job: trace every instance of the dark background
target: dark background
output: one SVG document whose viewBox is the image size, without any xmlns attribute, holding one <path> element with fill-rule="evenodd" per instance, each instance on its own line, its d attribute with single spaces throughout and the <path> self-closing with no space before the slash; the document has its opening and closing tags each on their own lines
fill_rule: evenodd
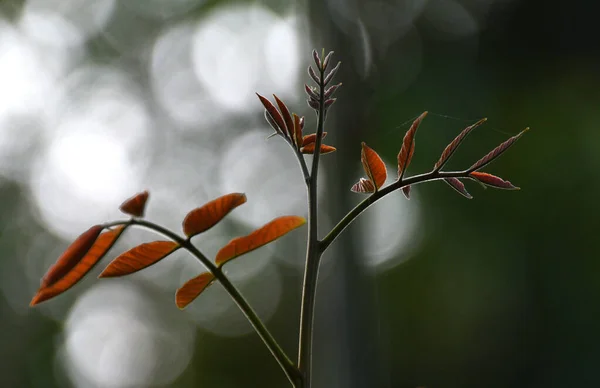
<svg viewBox="0 0 600 388">
<path fill-rule="evenodd" d="M 216 113 L 213 121 L 202 116 L 200 135 L 179 128 L 195 125 L 167 113 L 152 82 L 149 47 L 162 32 L 183 22 L 199 27 L 216 12 L 231 7 L 260 7 L 276 18 L 297 18 L 299 78 L 287 100 L 292 109 L 306 115 L 308 128 L 313 121 L 301 94 L 312 47 L 332 49 L 343 64 L 337 79 L 344 83 L 327 125 L 328 141 L 339 151 L 322 159 L 326 174 L 321 195 L 326 229 L 361 199 L 348 189 L 360 175 L 360 141 L 365 141 L 385 159 L 393 176 L 395 158 L 411 120 L 427 109 L 430 113 L 417 133 L 417 148 L 409 173 L 428 171 L 445 145 L 462 129 L 484 116 L 489 121 L 470 136 L 448 166 L 452 168 L 467 166 L 507 138 L 530 126 L 531 131 L 487 170 L 511 181 L 523 190 L 508 192 L 466 184 L 474 199 L 465 200 L 440 182 L 415 187 L 409 203 L 397 192 L 374 206 L 385 208 L 380 218 L 362 215 L 328 254 L 316 304 L 315 387 L 567 387 L 600 385 L 600 308 L 597 302 L 600 286 L 597 242 L 599 181 L 600 73 L 597 15 L 593 2 L 492 1 L 356 1 L 332 0 L 303 2 L 191 2 L 176 12 L 164 3 L 116 1 L 108 20 L 85 36 L 77 48 L 68 47 L 70 63 L 53 85 L 65 85 L 71 73 L 95 64 L 118 69 L 127 75 L 146 111 L 150 136 L 130 152 L 147 169 L 130 190 L 169 188 L 166 204 L 182 200 L 195 206 L 222 193 L 224 186 L 203 189 L 227 169 L 217 169 L 208 178 L 196 173 L 197 187 L 178 189 L 177 184 L 190 181 L 190 172 L 204 167 L 203 142 L 215 137 L 218 150 L 250 127 L 268 131 L 256 100 L 246 109 Z M 51 121 L 38 115 L 53 109 L 54 90 L 19 81 L 31 79 L 23 68 L 43 69 L 55 65 L 46 54 L 57 48 L 23 28 L 23 19 L 37 2 L 3 1 L 3 40 L 16 43 L 0 52 L 5 108 L 0 114 L 3 168 L 0 183 L 0 282 L 0 387 L 148 387 L 283 387 L 287 382 L 256 335 L 224 336 L 195 318 L 172 307 L 172 293 L 182 281 L 165 265 L 160 273 L 103 283 L 92 276 L 65 294 L 33 310 L 26 307 L 47 267 L 82 229 L 75 207 L 62 218 L 75 224 L 71 229 L 57 227 L 43 208 L 34 161 L 60 133 L 51 129 L 69 109 L 57 109 Z M 278 294 L 266 323 L 290 354 L 295 356 L 301 281 L 300 266 L 285 260 L 301 260 L 304 247 L 302 232 L 295 232 L 270 251 L 273 258 L 243 285 L 259 305 L 267 295 Z M 377 235 L 377 220 L 406 237 L 379 265 L 366 264 Z M 73 18 L 91 11 L 91 1 L 56 1 L 55 12 Z M 246 220 L 235 220 L 223 227 L 223 240 L 204 242 L 217 245 L 256 226 Z M 179 156 L 173 161 L 172 180 L 151 179 L 171 153 Z M 186 210 L 151 213 L 175 229 Z M 119 216 L 105 211 L 89 215 L 89 225 Z M 205 308 L 224 303 L 222 296 L 202 295 Z M 21 46 L 37 55 L 21 55 L 17 67 L 8 65 Z M 83 95 L 99 93 L 94 79 L 80 87 Z M 251 164 L 252 144 L 238 155 Z M 259 83 L 260 94 L 284 93 Z M 205 54 L 211 57 L 225 56 L 226 48 Z M 283 46 L 277 53 L 284 59 L 292 48 Z M 278 140 L 266 144 L 278 150 L 286 150 Z M 267 169 L 260 179 L 277 179 Z M 270 217 L 254 209 L 263 224 Z M 70 196 L 47 199 L 63 204 Z M 281 214 L 297 212 L 280 204 Z M 159 277 L 174 277 L 154 285 Z M 109 169 L 112 154 L 103 161 Z M 228 317 L 213 326 L 227 325 Z M 223 136 L 222 127 L 234 128 Z M 195 100 L 180 102 L 195 107 Z M 143 237 L 134 235 L 127 244 Z"/>
</svg>

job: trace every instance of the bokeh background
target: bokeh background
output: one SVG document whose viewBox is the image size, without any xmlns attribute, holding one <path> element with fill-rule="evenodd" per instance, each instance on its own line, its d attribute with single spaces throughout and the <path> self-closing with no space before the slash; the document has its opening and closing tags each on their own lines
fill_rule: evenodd
<svg viewBox="0 0 600 388">
<path fill-rule="evenodd" d="M 532 130 L 488 169 L 523 188 L 517 193 L 466 185 L 475 198 L 467 201 L 440 182 L 414 187 L 410 202 L 396 192 L 375 205 L 355 222 L 325 256 L 320 278 L 316 317 L 315 387 L 600 387 L 600 257 L 598 253 L 600 140 L 600 52 L 597 14 L 591 1 L 550 2 L 528 0 L 320 0 L 294 1 L 144 0 L 4 0 L 0 6 L 0 387 L 285 387 L 288 381 L 220 286 L 213 286 L 183 313 L 173 305 L 174 289 L 203 270 L 196 261 L 181 252 L 129 278 L 97 281 L 95 274 L 121 251 L 157 237 L 147 231 L 129 231 L 93 273 L 68 292 L 31 310 L 28 305 L 45 271 L 76 236 L 93 224 L 121 217 L 117 205 L 139 190 L 150 190 L 148 218 L 178 231 L 186 212 L 226 192 L 245 191 L 249 201 L 212 230 L 194 240 L 209 257 L 230 239 L 283 214 L 305 215 L 305 191 L 294 157 L 281 139 L 264 140 L 270 134 L 254 92 L 279 95 L 313 127 L 313 114 L 304 103 L 303 88 L 312 47 L 332 49 L 343 65 L 337 79 L 344 83 L 327 123 L 328 140 L 339 152 L 324 157 L 320 196 L 323 233 L 362 198 L 348 190 L 361 173 L 360 142 L 365 141 L 383 156 L 393 177 L 396 155 L 409 122 L 426 109 L 430 112 L 417 134 L 417 149 L 409 173 L 428 171 L 445 145 L 463 128 L 484 116 L 490 120 L 469 137 L 449 165 L 461 169 L 528 125 Z M 295 356 L 305 235 L 302 229 L 229 265 L 228 271 L 290 355 Z"/>
</svg>

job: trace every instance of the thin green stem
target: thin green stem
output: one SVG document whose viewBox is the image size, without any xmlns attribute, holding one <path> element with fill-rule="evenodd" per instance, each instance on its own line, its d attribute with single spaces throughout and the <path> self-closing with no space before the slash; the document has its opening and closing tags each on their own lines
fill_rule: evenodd
<svg viewBox="0 0 600 388">
<path fill-rule="evenodd" d="M 347 226 L 366 209 L 380 199 L 394 191 L 410 185 L 414 185 L 430 181 L 448 178 L 469 178 L 470 170 L 451 172 L 433 171 L 427 173 L 416 175 L 406 179 L 401 179 L 382 189 L 374 193 L 362 201 L 337 223 L 327 235 L 320 241 L 320 253 L 324 252 L 330 245 Z"/>
<path fill-rule="evenodd" d="M 298 359 L 298 367 L 303 376 L 303 388 L 311 388 L 312 364 L 312 354 L 314 311 L 320 256 L 318 233 L 318 215 L 317 186 L 320 151 L 325 118 L 324 75 L 324 70 L 320 67 L 319 98 L 319 107 L 314 156 L 309 180 L 307 182 L 309 215 L 308 224 L 308 243 L 302 291 L 300 321 Z"/>
<path fill-rule="evenodd" d="M 127 221 L 119 221 L 106 224 L 106 227 L 120 225 L 136 225 L 144 227 L 166 236 L 183 247 L 201 262 L 215 277 L 223 286 L 249 321 L 263 342 L 277 361 L 292 385 L 297 388 L 300 388 L 302 383 L 302 377 L 298 369 L 273 337 L 260 318 L 240 292 L 231 282 L 221 269 L 214 264 L 192 244 L 190 240 L 182 237 L 168 229 L 152 222 L 140 219 L 132 219 Z"/>
</svg>

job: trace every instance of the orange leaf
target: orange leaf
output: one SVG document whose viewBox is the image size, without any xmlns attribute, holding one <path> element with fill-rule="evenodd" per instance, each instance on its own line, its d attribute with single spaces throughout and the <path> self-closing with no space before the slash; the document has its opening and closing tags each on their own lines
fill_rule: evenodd
<svg viewBox="0 0 600 388">
<path fill-rule="evenodd" d="M 494 175 L 482 172 L 473 172 L 469 174 L 469 175 L 479 181 L 489 186 L 502 189 L 515 190 L 520 190 L 520 188 L 515 186 L 509 181 L 504 180 Z"/>
<path fill-rule="evenodd" d="M 176 291 L 176 304 L 178 308 L 183 309 L 203 292 L 207 288 L 214 282 L 215 278 L 213 274 L 209 272 L 204 272 L 198 276 L 188 281 L 181 287 Z"/>
<path fill-rule="evenodd" d="M 387 172 L 385 164 L 377 153 L 372 149 L 366 145 L 366 143 L 362 142 L 361 159 L 362 164 L 366 174 L 369 179 L 374 184 L 376 191 L 384 184 L 387 177 Z"/>
<path fill-rule="evenodd" d="M 191 237 L 207 230 L 214 226 L 232 210 L 238 206 L 246 202 L 246 196 L 242 193 L 233 193 L 231 194 L 225 195 L 207 203 L 201 207 L 194 209 L 187 214 L 183 222 L 183 230 L 186 236 Z"/>
<path fill-rule="evenodd" d="M 467 192 L 464 184 L 457 178 L 445 178 L 444 181 L 451 187 L 456 191 L 463 196 L 468 199 L 472 199 L 473 197 Z"/>
<path fill-rule="evenodd" d="M 404 173 L 411 161 L 412 157 L 414 153 L 415 145 L 415 137 L 416 131 L 422 121 L 428 112 L 426 111 L 419 116 L 413 123 L 410 128 L 407 132 L 404 137 L 402 146 L 397 158 L 398 160 L 398 179 L 401 179 Z"/>
<path fill-rule="evenodd" d="M 313 154 L 315 149 L 315 144 L 317 143 L 311 143 L 307 145 L 300 148 L 301 153 L 306 154 Z M 325 154 L 330 153 L 336 151 L 336 148 L 331 146 L 322 144 L 320 148 L 320 152 L 321 154 Z"/>
<path fill-rule="evenodd" d="M 465 138 L 471 131 L 488 120 L 484 118 L 470 126 L 464 129 L 444 150 L 441 155 L 439 160 L 436 163 L 434 167 L 435 170 L 439 170 L 450 158 L 455 151 Z"/>
<path fill-rule="evenodd" d="M 287 136 L 293 143 L 294 135 L 294 123 L 291 115 L 289 110 L 283 101 L 282 101 L 275 95 L 273 95 L 278 106 L 282 114 L 283 118 L 285 122 L 285 128 L 287 131 Z"/>
<path fill-rule="evenodd" d="M 144 191 L 139 193 L 123 202 L 119 208 L 123 213 L 128 214 L 135 217 L 143 217 L 144 215 L 146 203 L 148 199 L 149 195 L 148 191 Z"/>
<path fill-rule="evenodd" d="M 285 134 L 285 129 L 286 127 L 283 118 L 275 106 L 266 98 L 260 94 L 256 93 L 256 94 L 265 108 L 268 113 L 276 124 L 278 128 L 277 129 L 281 134 Z"/>
<path fill-rule="evenodd" d="M 315 143 L 316 141 L 316 133 L 312 133 L 314 134 L 310 134 L 303 137 L 302 142 L 302 146 L 307 146 L 308 144 Z M 326 137 L 327 133 L 328 132 L 323 132 L 322 139 Z"/>
<path fill-rule="evenodd" d="M 303 139 L 302 132 L 302 127 L 300 117 L 294 113 L 293 115 L 294 123 L 294 143 L 296 144 L 296 148 L 302 146 Z"/>
<path fill-rule="evenodd" d="M 373 184 L 370 180 L 364 178 L 360 178 L 358 182 L 353 185 L 351 189 L 352 192 L 361 193 L 371 193 L 375 192 L 375 188 Z"/>
<path fill-rule="evenodd" d="M 298 216 L 283 216 L 273 220 L 246 236 L 236 238 L 232 239 L 229 243 L 219 250 L 216 256 L 215 262 L 219 267 L 223 265 L 228 261 L 234 258 L 254 250 L 268 243 L 277 239 L 291 231 L 303 225 L 307 221 L 303 218 Z"/>
<path fill-rule="evenodd" d="M 470 171 L 474 171 L 484 167 L 498 157 L 503 153 L 519 139 L 529 128 L 525 129 L 518 134 L 510 138 L 495 148 L 469 168 Z"/>
<path fill-rule="evenodd" d="M 100 234 L 91 247 L 80 260 L 61 277 L 57 279 L 52 283 L 48 283 L 48 277 L 44 280 L 40 289 L 29 304 L 33 306 L 60 294 L 64 292 L 73 286 L 78 282 L 92 269 L 114 244 L 125 228 L 125 226 L 120 226 L 116 228 Z M 71 249 L 70 247 L 65 254 Z"/>
<path fill-rule="evenodd" d="M 79 236 L 58 259 L 54 265 L 47 271 L 41 282 L 41 287 L 46 287 L 54 283 L 59 279 L 66 275 L 86 254 L 91 248 L 103 229 L 103 226 L 99 225 L 95 225 Z"/>
<path fill-rule="evenodd" d="M 99 276 L 99 278 L 116 277 L 127 275 L 138 271 L 156 263 L 181 247 L 177 243 L 170 241 L 154 241 L 156 242 L 145 243 L 135 247 L 119 256 L 110 263 Z"/>
</svg>

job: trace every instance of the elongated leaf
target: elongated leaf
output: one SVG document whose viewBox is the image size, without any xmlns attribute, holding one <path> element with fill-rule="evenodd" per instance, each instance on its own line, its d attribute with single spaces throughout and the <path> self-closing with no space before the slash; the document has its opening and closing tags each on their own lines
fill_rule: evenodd
<svg viewBox="0 0 600 388">
<path fill-rule="evenodd" d="M 446 162 L 447 162 L 458 147 L 470 132 L 488 120 L 484 118 L 477 122 L 472 125 L 467 127 L 449 144 L 446 147 L 442 153 L 439 160 L 435 164 L 434 169 L 437 170 L 441 169 Z"/>
<path fill-rule="evenodd" d="M 303 142 L 303 136 L 301 122 L 300 117 L 294 113 L 293 115 L 294 125 L 294 131 L 293 129 L 294 135 L 294 142 L 297 148 L 301 147 Z"/>
<path fill-rule="evenodd" d="M 306 84 L 305 85 L 305 91 L 309 97 L 310 98 L 314 100 L 318 101 L 319 97 L 317 93 L 314 88 Z"/>
<path fill-rule="evenodd" d="M 316 133 L 311 133 L 313 134 L 305 135 L 303 138 L 302 142 L 302 146 L 306 146 L 312 143 L 315 143 L 316 141 Z M 323 132 L 322 139 L 326 137 L 327 133 L 328 132 Z"/>
<path fill-rule="evenodd" d="M 134 273 L 158 262 L 176 250 L 181 247 L 177 243 L 170 241 L 154 241 L 156 242 L 145 243 L 133 248 L 119 256 L 110 263 L 99 276 L 99 278 L 116 277 L 122 276 Z"/>
<path fill-rule="evenodd" d="M 322 65 L 322 69 L 325 71 L 327 68 L 329 64 L 329 62 L 334 52 L 332 51 L 330 51 L 325 57 L 323 60 Z"/>
<path fill-rule="evenodd" d="M 232 240 L 217 253 L 215 261 L 218 266 L 221 266 L 230 260 L 234 258 L 254 250 L 264 245 L 281 237 L 291 231 L 303 225 L 307 221 L 303 218 L 298 216 L 283 216 L 273 220 L 246 236 L 236 238 Z"/>
<path fill-rule="evenodd" d="M 285 134 L 286 130 L 285 129 L 286 127 L 283 118 L 275 106 L 266 98 L 260 94 L 256 93 L 261 102 L 279 129 L 280 134 Z"/>
<path fill-rule="evenodd" d="M 79 236 L 58 259 L 52 267 L 51 266 L 41 281 L 41 287 L 45 287 L 54 283 L 59 279 L 65 276 L 88 252 L 91 248 L 103 229 L 103 226 L 99 225 L 95 225 Z"/>
<path fill-rule="evenodd" d="M 495 148 L 469 168 L 469 171 L 475 171 L 484 167 L 490 163 L 498 157 L 514 144 L 529 128 L 527 128 L 518 134 L 510 138 Z"/>
<path fill-rule="evenodd" d="M 276 102 L 279 107 L 285 123 L 285 127 L 288 138 L 293 142 L 294 136 L 294 122 L 290 112 L 288 108 L 283 101 L 282 101 L 275 95 L 273 95 Z"/>
<path fill-rule="evenodd" d="M 387 177 L 387 172 L 385 164 L 379 155 L 371 148 L 366 145 L 366 143 L 362 142 L 361 157 L 361 161 L 366 174 L 369 179 L 374 185 L 377 191 L 385 182 Z"/>
<path fill-rule="evenodd" d="M 246 202 L 246 196 L 242 193 L 232 193 L 220 197 L 207 203 L 201 207 L 194 209 L 187 214 L 183 222 L 183 231 L 186 236 L 191 237 L 208 230 L 224 218 L 230 211 Z"/>
<path fill-rule="evenodd" d="M 428 112 L 426 111 L 419 116 L 413 123 L 405 135 L 403 141 L 402 146 L 397 158 L 398 160 L 398 179 L 401 179 L 404 173 L 408 167 L 412 159 L 414 153 L 415 145 L 415 135 L 418 128 L 422 120 L 424 119 Z"/>
<path fill-rule="evenodd" d="M 447 178 L 443 180 L 451 187 L 464 197 L 468 199 L 472 199 L 473 198 L 466 190 L 465 186 L 459 179 L 455 178 Z"/>
<path fill-rule="evenodd" d="M 313 154 L 314 152 L 316 143 L 311 143 L 307 145 L 300 148 L 301 153 L 306 154 Z M 335 147 L 323 144 L 322 144 L 320 148 L 320 153 L 323 154 L 327 154 L 336 151 Z"/>
<path fill-rule="evenodd" d="M 411 186 L 406 186 L 402 188 L 402 191 L 406 199 L 410 199 L 410 196 Z"/>
<path fill-rule="evenodd" d="M 114 244 L 125 229 L 125 226 L 118 227 L 101 233 L 92 246 L 82 258 L 67 272 L 61 277 L 49 284 L 43 285 L 36 294 L 30 303 L 30 307 L 36 305 L 44 301 L 54 297 L 68 290 L 82 279 L 106 254 Z"/>
<path fill-rule="evenodd" d="M 358 182 L 353 185 L 351 189 L 352 192 L 361 193 L 371 193 L 375 192 L 375 188 L 373 184 L 370 180 L 364 178 L 360 178 Z"/>
<path fill-rule="evenodd" d="M 322 69 L 322 65 L 321 60 L 316 50 L 313 49 L 312 53 L 313 59 L 317 67 L 317 68 Z"/>
<path fill-rule="evenodd" d="M 182 309 L 184 308 L 195 299 L 206 289 L 214 282 L 215 278 L 213 274 L 209 272 L 204 272 L 196 277 L 189 280 L 176 291 L 176 304 L 178 308 Z"/>
<path fill-rule="evenodd" d="M 338 62 L 334 68 L 327 74 L 323 82 L 323 83 L 325 86 L 329 84 L 334 77 L 338 70 L 341 64 L 341 62 Z"/>
<path fill-rule="evenodd" d="M 310 67 L 309 65 L 308 69 L 308 73 L 309 75 L 318 86 L 320 83 L 320 79 L 317 75 L 311 65 Z"/>
<path fill-rule="evenodd" d="M 520 188 L 515 186 L 509 181 L 503 180 L 502 178 L 483 172 L 473 172 L 468 175 L 474 178 L 478 181 L 486 185 L 497 188 L 511 190 L 520 190 Z"/>
<path fill-rule="evenodd" d="M 149 191 L 143 191 L 128 199 L 120 205 L 119 209 L 124 213 L 136 217 L 144 217 L 145 209 L 146 205 L 149 195 Z"/>
</svg>

